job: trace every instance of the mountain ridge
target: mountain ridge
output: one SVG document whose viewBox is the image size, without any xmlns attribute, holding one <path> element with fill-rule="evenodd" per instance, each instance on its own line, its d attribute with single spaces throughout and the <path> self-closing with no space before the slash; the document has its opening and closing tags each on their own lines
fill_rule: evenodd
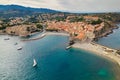
<svg viewBox="0 0 120 80">
<path fill-rule="evenodd" d="M 15 5 L 13 4 L 11 5 L 0 5 L 0 11 L 3 10 L 3 11 L 11 9 L 21 9 L 26 10 L 27 9 L 32 11 L 36 11 L 40 12 L 41 10 L 48 10 L 48 12 L 61 12 L 59 11 L 46 8 L 37 8 L 27 7 L 19 5 Z M 44 12 L 46 11 L 42 11 Z"/>
<path fill-rule="evenodd" d="M 58 13 L 62 11 L 59 11 L 46 8 L 39 8 L 25 7 L 20 5 L 16 5 L 12 4 L 13 5 L 0 5 L 0 16 L 7 17 L 18 17 L 22 16 L 35 14 L 38 13 Z"/>
</svg>

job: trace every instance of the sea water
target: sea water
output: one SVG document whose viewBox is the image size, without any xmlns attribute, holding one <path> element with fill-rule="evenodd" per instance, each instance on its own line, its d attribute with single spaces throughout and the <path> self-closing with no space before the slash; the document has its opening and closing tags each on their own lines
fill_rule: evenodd
<svg viewBox="0 0 120 80">
<path fill-rule="evenodd" d="M 0 35 L 0 80 L 116 80 L 115 76 L 116 74 L 114 70 L 114 64 L 106 59 L 103 58 L 90 53 L 90 52 L 78 49 L 72 48 L 68 50 L 65 49 L 68 44 L 68 39 L 70 39 L 66 36 L 64 36 L 50 35 L 38 40 L 32 41 L 21 41 L 21 38 L 17 37 L 4 35 Z M 36 67 L 33 67 L 33 59 L 36 59 L 37 65 Z M 11 40 L 5 40 L 3 39 L 7 37 L 11 38 L 9 39 Z M 18 47 L 22 47 L 22 50 L 17 50 Z M 17 42 L 19 44 L 15 45 L 13 45 Z"/>
<path fill-rule="evenodd" d="M 119 49 L 120 49 L 120 24 L 118 24 L 119 28 L 118 29 L 114 29 L 112 34 L 110 34 L 106 37 L 100 38 L 98 41 L 98 43 L 112 48 Z"/>
</svg>

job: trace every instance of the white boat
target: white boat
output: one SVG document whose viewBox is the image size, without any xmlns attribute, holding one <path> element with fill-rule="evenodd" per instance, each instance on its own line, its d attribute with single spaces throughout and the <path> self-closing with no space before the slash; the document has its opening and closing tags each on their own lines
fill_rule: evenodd
<svg viewBox="0 0 120 80">
<path fill-rule="evenodd" d="M 22 47 L 18 47 L 17 50 L 22 50 Z"/>
<path fill-rule="evenodd" d="M 3 40 L 9 40 L 11 38 L 6 38 Z"/>
<path fill-rule="evenodd" d="M 34 58 L 33 60 L 33 66 L 34 68 L 37 64 L 36 60 Z"/>
<path fill-rule="evenodd" d="M 71 48 L 71 46 L 67 46 L 66 49 L 66 50 L 70 48 Z"/>
<path fill-rule="evenodd" d="M 46 34 L 42 34 L 41 37 L 41 38 L 45 36 L 46 36 Z"/>
</svg>

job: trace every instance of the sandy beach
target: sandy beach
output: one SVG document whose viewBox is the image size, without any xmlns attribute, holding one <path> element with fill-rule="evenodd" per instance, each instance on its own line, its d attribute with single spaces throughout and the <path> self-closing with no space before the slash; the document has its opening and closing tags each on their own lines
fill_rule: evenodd
<svg viewBox="0 0 120 80">
<path fill-rule="evenodd" d="M 113 62 L 114 63 L 115 63 L 114 67 L 113 68 L 116 74 L 115 73 L 116 77 L 116 80 L 119 80 L 120 79 L 119 74 L 120 70 L 119 72 L 120 68 L 120 55 L 116 52 L 117 50 L 109 48 L 105 46 L 100 45 L 92 42 L 90 43 L 80 43 L 78 42 L 72 45 L 73 48 L 77 48 L 92 52 L 94 54 L 100 56 L 109 60 Z"/>
<path fill-rule="evenodd" d="M 106 47 L 92 42 L 90 43 L 80 43 L 78 42 L 73 45 L 72 46 L 72 47 L 77 48 L 78 48 L 88 51 L 92 52 L 97 55 L 104 57 L 112 61 L 117 62 L 117 63 L 120 67 L 120 55 L 116 53 L 117 51 L 117 50 Z"/>
</svg>

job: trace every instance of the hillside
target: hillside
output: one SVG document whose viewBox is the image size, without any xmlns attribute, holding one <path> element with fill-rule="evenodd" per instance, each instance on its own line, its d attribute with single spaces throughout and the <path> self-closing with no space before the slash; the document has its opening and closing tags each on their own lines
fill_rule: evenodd
<svg viewBox="0 0 120 80">
<path fill-rule="evenodd" d="M 6 18 L 13 17 L 22 17 L 26 15 L 31 15 L 41 13 L 56 13 L 60 11 L 57 11 L 45 8 L 37 8 L 25 7 L 17 5 L 0 5 L 0 16 L 4 18 L 8 17 Z"/>
</svg>

